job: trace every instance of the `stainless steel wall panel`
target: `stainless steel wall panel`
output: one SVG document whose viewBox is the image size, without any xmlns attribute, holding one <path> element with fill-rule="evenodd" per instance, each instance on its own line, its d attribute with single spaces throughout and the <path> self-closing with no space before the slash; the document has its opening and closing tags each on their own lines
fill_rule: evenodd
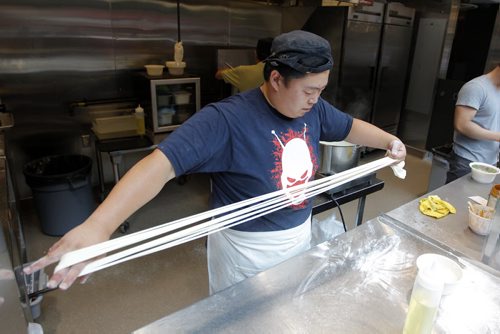
<svg viewBox="0 0 500 334">
<path fill-rule="evenodd" d="M 111 23 L 113 30 L 114 45 L 116 66 L 116 70 L 126 70 L 142 68 L 146 64 L 163 64 L 167 59 L 167 55 L 177 38 L 177 17 L 176 4 L 171 2 L 149 1 L 116 1 L 111 4 Z"/>
<path fill-rule="evenodd" d="M 0 38 L 5 49 L 9 51 L 0 61 L 0 73 L 16 73 L 75 70 L 102 70 L 113 68 L 113 54 L 111 40 L 111 33 L 107 3 L 102 1 L 82 1 L 81 5 L 75 4 L 69 7 L 64 5 L 63 1 L 39 4 L 36 7 L 22 1 L 15 6 L 0 4 Z"/>
<path fill-rule="evenodd" d="M 16 118 L 22 122 L 24 114 L 38 114 L 52 111 L 56 109 L 61 110 L 66 102 L 74 98 L 81 98 L 83 91 L 85 97 L 91 91 L 102 93 L 105 89 L 97 90 L 83 85 L 90 75 L 93 82 L 98 82 L 105 87 L 114 87 L 113 80 L 108 80 L 107 71 L 114 70 L 114 57 L 111 27 L 109 17 L 109 4 L 105 1 L 90 0 L 92 1 L 76 1 L 67 6 L 65 1 L 35 2 L 31 1 L 7 2 L 0 2 L 0 37 L 3 55 L 0 59 L 0 84 L 3 88 L 1 95 L 8 108 L 17 114 Z M 84 83 L 75 86 L 75 82 Z"/>
<path fill-rule="evenodd" d="M 16 159 L 14 168 L 22 199 L 30 195 L 21 171 L 23 164 L 34 157 L 25 141 L 36 141 L 46 133 L 56 133 L 60 139 L 45 142 L 38 151 L 45 154 L 61 150 L 55 146 L 64 140 L 72 144 L 65 146 L 66 153 L 84 153 L 78 137 L 85 131 L 70 114 L 69 104 L 74 101 L 131 97 L 135 96 L 134 75 L 148 63 L 161 63 L 173 59 L 173 47 L 177 39 L 177 5 L 175 0 L 75 0 L 70 2 L 62 0 L 0 0 L 0 97 L 15 117 L 16 123 L 9 138 L 11 150 Z M 222 98 L 225 91 L 224 84 L 214 78 L 217 67 L 217 49 L 221 47 L 255 47 L 258 38 L 280 34 L 282 8 L 249 1 L 207 0 L 181 1 L 180 10 L 181 38 L 184 44 L 186 71 L 201 78 L 201 100 L 203 105 Z M 71 133 L 71 137 L 59 135 L 57 129 L 64 129 Z"/>
<path fill-rule="evenodd" d="M 249 46 L 254 47 L 258 38 L 277 36 L 281 30 L 281 8 L 274 6 L 257 6 L 245 3 L 231 2 L 230 5 L 230 20 L 229 24 L 230 28 L 229 35 L 231 45 L 244 46 Z"/>
<path fill-rule="evenodd" d="M 120 1 L 112 3 L 112 23 L 116 41 L 125 40 L 140 41 L 148 43 L 155 41 L 163 42 L 169 46 L 169 50 L 178 39 L 177 20 L 177 7 L 175 1 Z M 187 4 L 180 2 L 180 31 L 181 39 L 185 44 L 202 45 L 227 45 L 229 41 L 229 15 L 230 9 L 226 1 L 191 1 Z M 256 7 L 255 3 L 251 7 Z"/>
<path fill-rule="evenodd" d="M 229 19 L 229 13 L 230 9 L 227 1 L 189 1 L 189 4 L 181 4 L 180 12 L 181 32 L 181 38 L 187 44 L 213 46 L 227 45 L 230 41 L 229 35 L 231 30 Z"/>
<path fill-rule="evenodd" d="M 31 101 L 36 99 L 38 112 L 45 112 L 44 107 L 64 113 L 68 101 L 83 99 L 96 99 L 132 95 L 134 91 L 127 91 L 129 85 L 124 74 L 143 69 L 143 65 L 149 63 L 162 63 L 173 58 L 173 46 L 177 39 L 177 14 L 176 1 L 131 0 L 125 1 L 84 0 L 69 3 L 62 1 L 0 1 L 0 42 L 3 56 L 0 60 L 0 75 L 14 75 L 6 82 L 5 76 L 0 77 L 1 97 L 11 110 L 17 113 L 30 113 L 34 110 L 16 94 L 21 90 L 25 97 L 32 96 Z M 254 47 L 258 38 L 265 36 L 274 36 L 280 33 L 281 19 L 281 8 L 245 1 L 212 1 L 181 2 L 180 11 L 181 35 L 185 48 L 185 58 L 190 69 L 201 69 L 202 73 L 215 72 L 215 49 L 221 46 Z M 205 51 L 200 55 L 196 53 L 197 45 Z M 207 51 L 206 46 L 214 48 L 213 52 Z M 214 59 L 207 60 L 207 55 Z"/>
</svg>

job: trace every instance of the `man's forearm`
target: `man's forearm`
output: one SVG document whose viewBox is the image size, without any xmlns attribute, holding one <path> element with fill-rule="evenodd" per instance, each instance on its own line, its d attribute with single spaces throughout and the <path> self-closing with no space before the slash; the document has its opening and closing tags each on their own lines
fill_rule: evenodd
<svg viewBox="0 0 500 334">
<path fill-rule="evenodd" d="M 137 210 L 157 195 L 166 183 L 175 176 L 172 166 L 166 157 L 160 151 L 156 150 L 143 159 L 130 169 L 114 187 L 105 200 L 88 219 L 88 223 L 99 225 L 101 229 L 110 234 L 122 223 Z"/>
</svg>

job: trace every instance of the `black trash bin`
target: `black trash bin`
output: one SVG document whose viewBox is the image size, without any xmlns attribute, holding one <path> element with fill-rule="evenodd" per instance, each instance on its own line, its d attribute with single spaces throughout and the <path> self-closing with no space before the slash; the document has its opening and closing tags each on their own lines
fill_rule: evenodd
<svg viewBox="0 0 500 334">
<path fill-rule="evenodd" d="M 42 231 L 46 234 L 54 236 L 61 236 L 84 221 L 95 209 L 96 205 L 92 191 L 91 180 L 91 173 L 92 161 L 89 157 L 82 155 L 55 155 L 45 157 L 29 162 L 24 166 L 23 171 L 27 184 L 31 187 L 35 205 L 41 225 Z"/>
</svg>

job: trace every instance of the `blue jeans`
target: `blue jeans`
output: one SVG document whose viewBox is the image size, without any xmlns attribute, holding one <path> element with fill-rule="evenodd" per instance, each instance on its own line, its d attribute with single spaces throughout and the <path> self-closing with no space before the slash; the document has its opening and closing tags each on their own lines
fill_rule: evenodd
<svg viewBox="0 0 500 334">
<path fill-rule="evenodd" d="M 447 176 L 446 183 L 451 182 L 471 172 L 469 165 L 472 161 L 464 158 L 457 155 L 452 151 L 449 161 L 449 171 L 447 172 Z"/>
</svg>

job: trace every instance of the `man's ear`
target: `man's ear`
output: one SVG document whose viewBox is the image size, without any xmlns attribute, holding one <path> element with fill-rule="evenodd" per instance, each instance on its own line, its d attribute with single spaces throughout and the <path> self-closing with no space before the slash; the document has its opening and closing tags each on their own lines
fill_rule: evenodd
<svg viewBox="0 0 500 334">
<path fill-rule="evenodd" d="M 279 89 L 279 88 L 281 77 L 280 73 L 276 70 L 273 70 L 270 74 L 269 81 L 273 90 L 278 91 Z"/>
</svg>

